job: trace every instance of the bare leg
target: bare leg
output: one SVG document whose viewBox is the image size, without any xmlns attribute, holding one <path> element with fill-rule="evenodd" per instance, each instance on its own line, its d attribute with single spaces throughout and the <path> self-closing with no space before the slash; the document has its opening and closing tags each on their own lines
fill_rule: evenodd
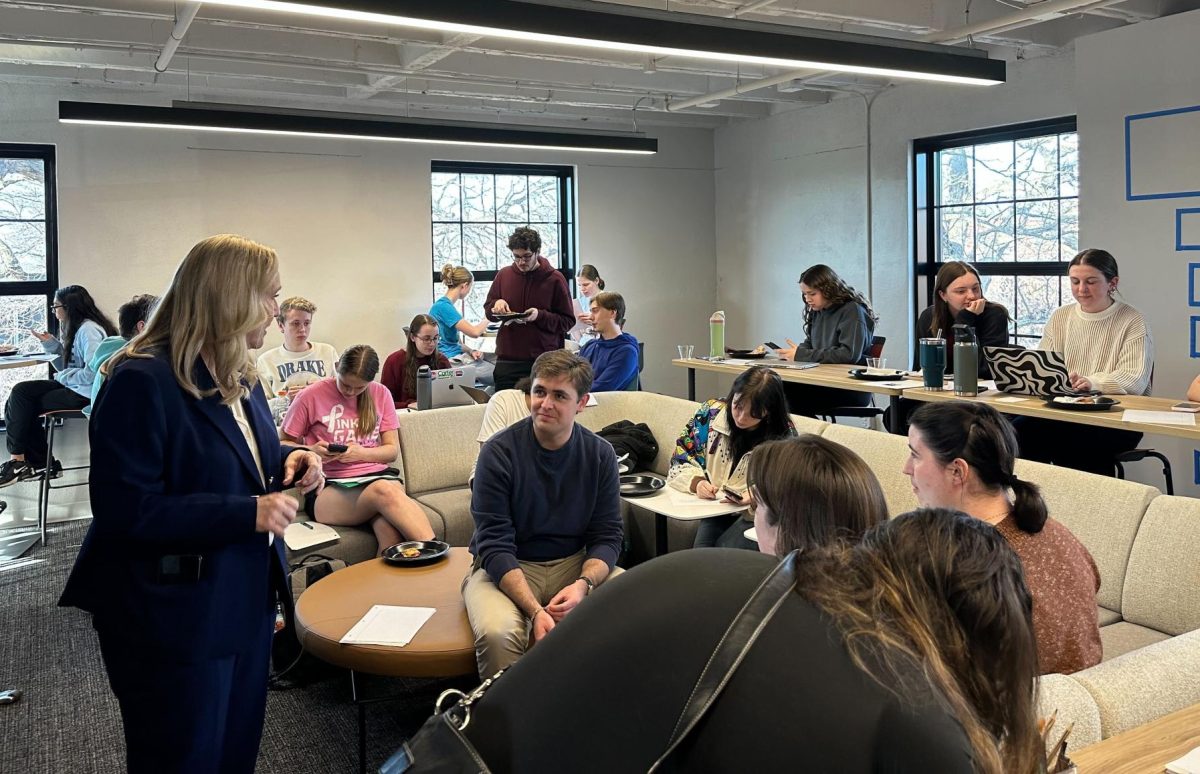
<svg viewBox="0 0 1200 774">
<path fill-rule="evenodd" d="M 380 480 L 367 485 L 356 505 L 356 512 L 365 512 L 371 515 L 380 514 L 408 540 L 433 540 L 435 536 L 429 521 L 421 507 L 408 496 L 399 482 L 390 480 Z"/>
<path fill-rule="evenodd" d="M 381 516 L 377 516 L 371 520 L 371 525 L 376 537 L 379 546 L 380 554 L 387 548 L 403 541 L 403 536 L 386 519 Z"/>
</svg>

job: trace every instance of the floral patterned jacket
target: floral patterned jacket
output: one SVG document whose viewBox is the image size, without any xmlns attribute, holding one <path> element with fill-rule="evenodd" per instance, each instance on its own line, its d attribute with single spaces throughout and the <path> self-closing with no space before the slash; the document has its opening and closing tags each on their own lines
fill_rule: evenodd
<svg viewBox="0 0 1200 774">
<path fill-rule="evenodd" d="M 692 483 L 695 478 L 704 478 L 706 470 L 709 481 L 716 487 L 727 486 L 738 491 L 747 489 L 746 476 L 751 452 L 747 452 L 739 461 L 735 469 L 732 463 L 732 439 L 725 401 L 714 399 L 704 402 L 689 421 L 677 441 L 668 476 L 668 484 L 677 491 L 692 492 Z M 796 431 L 789 418 L 789 436 L 796 436 Z"/>
</svg>

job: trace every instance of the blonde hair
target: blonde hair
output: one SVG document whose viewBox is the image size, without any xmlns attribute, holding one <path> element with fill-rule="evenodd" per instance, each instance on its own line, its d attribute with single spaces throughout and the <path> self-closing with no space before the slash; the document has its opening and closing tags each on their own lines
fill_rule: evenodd
<svg viewBox="0 0 1200 774">
<path fill-rule="evenodd" d="M 263 296 L 278 276 L 278 258 L 273 249 L 236 235 L 223 234 L 210 237 L 195 245 L 181 263 L 145 329 L 108 362 L 109 374 L 123 359 L 148 358 L 165 353 L 169 356 L 173 372 L 180 387 L 197 399 L 219 393 L 223 404 L 231 405 L 249 392 L 247 388 L 258 380 L 246 341 L 246 335 L 270 321 L 270 313 L 263 301 Z M 201 390 L 195 382 L 193 372 L 197 361 L 203 354 L 217 384 L 215 390 Z"/>
<path fill-rule="evenodd" d="M 445 263 L 441 270 L 441 279 L 443 283 L 449 290 L 465 284 L 470 284 L 474 282 L 474 278 L 471 271 L 462 266 L 456 266 L 450 263 Z"/>
<path fill-rule="evenodd" d="M 368 388 L 358 395 L 356 404 L 358 419 L 356 425 L 356 434 L 359 439 L 366 439 L 371 437 L 380 421 L 377 415 L 374 399 L 369 388 L 369 383 L 373 382 L 379 368 L 379 357 L 375 350 L 368 345 L 355 345 L 346 349 L 341 355 L 336 366 L 338 375 L 344 376 L 355 376 L 368 384 Z"/>
<path fill-rule="evenodd" d="M 315 314 L 317 308 L 315 304 L 306 298 L 298 296 L 294 296 L 286 299 L 279 305 L 279 312 L 276 317 L 277 322 L 282 326 L 285 322 L 287 313 L 292 310 L 296 310 L 310 314 Z"/>
</svg>

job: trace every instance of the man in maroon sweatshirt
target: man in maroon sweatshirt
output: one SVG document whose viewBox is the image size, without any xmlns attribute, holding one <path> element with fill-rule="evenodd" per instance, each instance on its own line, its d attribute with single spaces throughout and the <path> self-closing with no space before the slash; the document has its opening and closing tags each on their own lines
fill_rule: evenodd
<svg viewBox="0 0 1200 774">
<path fill-rule="evenodd" d="M 523 318 L 505 320 L 498 334 L 494 378 L 496 391 L 512 388 L 520 379 L 529 376 L 534 360 L 542 353 L 562 348 L 565 335 L 575 323 L 572 304 L 564 276 L 539 254 L 541 239 L 537 231 L 527 227 L 519 227 L 509 239 L 507 246 L 513 255 L 513 264 L 499 270 L 490 288 L 484 307 L 487 318 L 493 321 L 502 320 L 501 316 L 523 313 Z"/>
</svg>

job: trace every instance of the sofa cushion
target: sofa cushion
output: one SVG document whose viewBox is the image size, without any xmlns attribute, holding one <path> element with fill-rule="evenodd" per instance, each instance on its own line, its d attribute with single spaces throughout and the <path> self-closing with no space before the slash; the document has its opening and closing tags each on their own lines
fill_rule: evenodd
<svg viewBox="0 0 1200 774">
<path fill-rule="evenodd" d="M 649 392 L 595 392 L 596 405 L 587 408 L 576 417 L 579 424 L 595 432 L 623 419 L 636 423 L 645 423 L 650 429 L 659 447 L 652 469 L 655 473 L 666 476 L 676 441 L 700 404 L 695 402 Z"/>
<path fill-rule="evenodd" d="M 1103 659 L 1106 661 L 1169 638 L 1169 635 L 1159 631 L 1127 622 L 1122 621 L 1100 628 L 1103 653 Z"/>
<path fill-rule="evenodd" d="M 813 418 L 794 414 L 789 414 L 790 418 L 799 434 L 808 433 L 818 435 L 822 435 L 831 423 Z"/>
<path fill-rule="evenodd" d="M 315 554 L 345 561 L 348 565 L 368 560 L 377 556 L 380 549 L 373 531 L 369 526 L 333 526 L 339 537 L 337 541 L 295 551 L 289 549 L 285 551 L 289 565 L 294 565 L 307 556 Z M 311 521 L 311 517 L 306 514 L 297 515 L 297 522 Z"/>
<path fill-rule="evenodd" d="M 1090 552 L 1100 573 L 1101 585 L 1097 598 L 1098 604 L 1123 614 L 1122 595 L 1130 553 L 1141 521 L 1151 500 L 1160 494 L 1157 489 L 1137 483 L 1019 459 L 1015 470 L 1019 477 L 1038 484 L 1047 503 L 1050 515 L 1069 529 Z"/>
<path fill-rule="evenodd" d="M 1173 635 L 1177 635 L 1200 628 L 1200 532 L 1200 502 L 1193 498 L 1174 496 L 1159 496 L 1152 501 L 1140 525 L 1130 554 L 1122 599 L 1122 616 L 1126 621 Z"/>
<path fill-rule="evenodd" d="M 1090 692 L 1070 675 L 1048 674 L 1038 680 L 1037 714 L 1040 719 L 1056 713 L 1055 729 L 1048 744 L 1053 744 L 1064 729 L 1074 724 L 1068 740 L 1070 749 L 1077 749 L 1101 741 L 1102 737 L 1100 711 Z"/>
<path fill-rule="evenodd" d="M 1099 709 L 1103 737 L 1108 738 L 1200 702 L 1200 631 L 1193 631 L 1126 654 L 1075 674 L 1071 677 L 1088 689 Z"/>
<path fill-rule="evenodd" d="M 476 439 L 481 427 L 485 405 L 472 405 L 411 412 L 399 412 L 399 438 L 401 463 L 406 490 L 413 496 L 432 491 L 465 485 L 473 465 L 478 455 L 479 445 Z"/>
<path fill-rule="evenodd" d="M 474 524 L 470 509 L 471 497 L 471 490 L 464 486 L 460 486 L 422 494 L 416 499 L 426 511 L 433 511 L 441 523 L 441 531 L 435 523 L 435 531 L 441 539 L 453 546 L 469 546 L 474 529 Z"/>
<path fill-rule="evenodd" d="M 862 428 L 832 423 L 825 428 L 822 437 L 848 447 L 862 457 L 875 474 L 881 484 L 890 515 L 894 516 L 920 507 L 910 481 L 903 471 L 908 450 L 906 437 Z"/>
<path fill-rule="evenodd" d="M 1102 606 L 1098 606 L 1098 625 L 1102 627 L 1110 625 L 1121 621 L 1122 617 L 1119 612 L 1111 610 Z"/>
</svg>

